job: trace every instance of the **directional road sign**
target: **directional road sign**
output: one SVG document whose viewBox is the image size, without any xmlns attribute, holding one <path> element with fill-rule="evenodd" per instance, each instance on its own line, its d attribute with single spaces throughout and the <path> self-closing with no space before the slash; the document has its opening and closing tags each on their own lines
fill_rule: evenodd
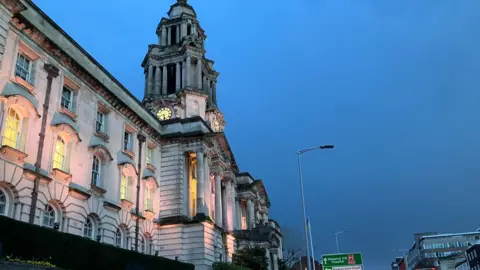
<svg viewBox="0 0 480 270">
<path fill-rule="evenodd" d="M 324 270 L 363 270 L 361 253 L 354 253 L 350 254 L 338 254 L 322 255 L 322 265 Z"/>
</svg>

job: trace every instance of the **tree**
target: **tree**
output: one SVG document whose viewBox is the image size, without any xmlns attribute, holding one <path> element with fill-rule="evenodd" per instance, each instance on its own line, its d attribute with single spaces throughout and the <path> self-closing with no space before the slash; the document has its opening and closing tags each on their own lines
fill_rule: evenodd
<svg viewBox="0 0 480 270">
<path fill-rule="evenodd" d="M 294 250 L 296 249 L 292 249 L 285 252 L 286 251 L 283 252 L 284 256 L 284 258 L 283 259 L 279 259 L 278 266 L 279 270 L 288 270 L 292 268 L 295 263 L 299 261 L 298 253 L 300 252 L 300 249 Z"/>
<path fill-rule="evenodd" d="M 268 270 L 268 260 L 266 256 L 266 252 L 264 248 L 256 247 L 247 247 L 237 251 L 233 256 L 233 263 L 236 265 L 246 267 L 251 269 L 260 270 Z"/>
</svg>

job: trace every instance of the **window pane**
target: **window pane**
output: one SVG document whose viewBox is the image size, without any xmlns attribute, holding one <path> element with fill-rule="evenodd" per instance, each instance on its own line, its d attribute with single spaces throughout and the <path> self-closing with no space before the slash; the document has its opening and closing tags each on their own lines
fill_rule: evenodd
<svg viewBox="0 0 480 270">
<path fill-rule="evenodd" d="M 98 157 L 97 156 L 93 156 L 92 173 L 92 180 L 91 184 L 95 186 L 99 186 L 100 167 L 100 161 Z"/>
<path fill-rule="evenodd" d="M 63 87 L 61 103 L 61 106 L 66 109 L 71 110 L 72 110 L 72 101 L 73 92 L 69 89 L 65 87 Z"/>
<path fill-rule="evenodd" d="M 0 215 L 5 215 L 6 213 L 6 197 L 5 193 L 1 190 L 0 191 Z"/>
<path fill-rule="evenodd" d="M 53 228 L 55 221 L 55 212 L 52 206 L 48 205 L 46 205 L 43 215 L 43 226 Z"/>
<path fill-rule="evenodd" d="M 31 74 L 30 67 L 30 60 L 23 55 L 21 54 L 19 54 L 17 58 L 17 61 L 15 69 L 15 75 L 19 77 L 28 82 L 30 82 L 30 72 Z"/>
<path fill-rule="evenodd" d="M 2 144 L 14 148 L 18 148 L 19 141 L 20 127 L 20 116 L 18 115 L 16 111 L 11 108 L 9 108 L 7 113 L 7 117 L 6 119 L 4 135 Z"/>
<path fill-rule="evenodd" d="M 121 179 L 121 185 L 120 194 L 120 198 L 124 200 L 125 198 L 126 200 L 126 196 L 127 182 L 126 177 L 122 172 Z"/>
<path fill-rule="evenodd" d="M 93 238 L 93 223 L 90 218 L 87 217 L 87 218 L 84 225 L 84 237 L 87 237 L 91 239 Z"/>
<path fill-rule="evenodd" d="M 96 131 L 104 132 L 104 127 L 105 115 L 102 113 L 98 111 L 97 110 L 96 127 Z"/>
<path fill-rule="evenodd" d="M 53 168 L 56 169 L 64 170 L 65 150 L 65 143 L 61 138 L 57 138 L 56 144 L 55 146 L 55 150 L 53 164 Z"/>
</svg>

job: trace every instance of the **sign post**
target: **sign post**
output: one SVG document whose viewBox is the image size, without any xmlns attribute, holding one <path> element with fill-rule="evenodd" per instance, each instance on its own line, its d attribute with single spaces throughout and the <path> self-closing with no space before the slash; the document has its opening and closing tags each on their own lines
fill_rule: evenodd
<svg viewBox="0 0 480 270">
<path fill-rule="evenodd" d="M 362 257 L 361 253 L 353 253 L 351 254 L 340 254 L 322 255 L 322 262 L 323 270 L 363 270 L 363 266 Z"/>
</svg>

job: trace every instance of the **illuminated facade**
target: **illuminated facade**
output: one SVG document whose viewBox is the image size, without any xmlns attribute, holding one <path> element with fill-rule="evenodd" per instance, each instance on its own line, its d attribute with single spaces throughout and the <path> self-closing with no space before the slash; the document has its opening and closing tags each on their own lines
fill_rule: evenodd
<svg viewBox="0 0 480 270">
<path fill-rule="evenodd" d="M 194 9 L 184 0 L 177 0 L 170 8 L 167 18 L 162 18 L 156 31 L 159 43 L 150 45 L 142 64 L 145 75 L 145 92 L 143 102 L 139 101 L 36 6 L 29 0 L 0 0 L 0 129 L 1 133 L 0 168 L 0 215 L 79 235 L 127 249 L 135 249 L 135 223 L 139 221 L 139 251 L 194 263 L 197 269 L 210 269 L 213 262 L 230 260 L 236 249 L 250 245 L 264 246 L 272 269 L 278 269 L 277 258 L 282 258 L 282 237 L 279 225 L 268 217 L 269 200 L 262 181 L 240 172 L 223 131 L 226 124 L 216 100 L 216 83 L 219 73 L 215 71 L 212 60 L 206 59 L 204 44 L 206 36 L 198 21 Z"/>
</svg>

